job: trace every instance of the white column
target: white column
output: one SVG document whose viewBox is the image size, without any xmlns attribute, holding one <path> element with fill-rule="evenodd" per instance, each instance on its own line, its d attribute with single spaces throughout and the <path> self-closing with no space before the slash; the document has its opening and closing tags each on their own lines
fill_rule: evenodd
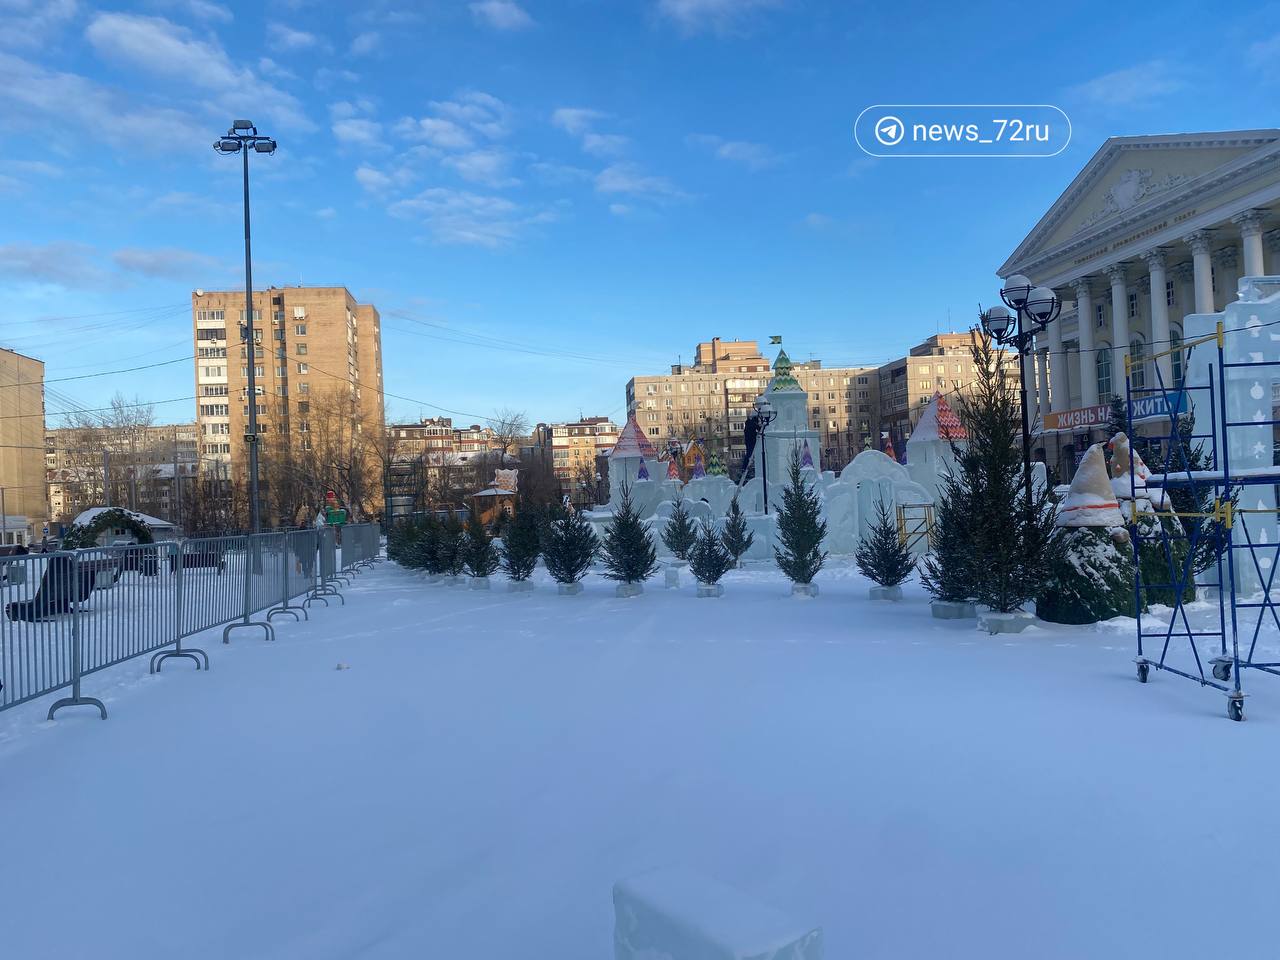
<svg viewBox="0 0 1280 960">
<path fill-rule="evenodd" d="M 1191 248 L 1193 255 L 1193 268 L 1195 303 L 1195 314 L 1215 313 L 1210 246 L 1211 239 L 1208 231 L 1200 230 L 1186 236 L 1182 240 Z"/>
<path fill-rule="evenodd" d="M 1112 305 L 1112 369 L 1111 374 L 1113 395 L 1124 396 L 1125 358 L 1129 355 L 1130 339 L 1128 316 L 1128 292 L 1125 265 L 1121 264 L 1113 264 L 1105 269 L 1110 282 Z"/>
<path fill-rule="evenodd" d="M 1232 218 L 1232 222 L 1240 227 L 1243 247 L 1244 276 L 1253 277 L 1265 275 L 1262 233 L 1262 225 L 1265 211 L 1255 209 L 1246 211 Z"/>
<path fill-rule="evenodd" d="M 1097 379 L 1095 345 L 1095 323 L 1092 290 L 1089 280 L 1086 276 L 1071 282 L 1076 297 L 1078 321 L 1079 357 L 1081 384 L 1081 403 L 1083 407 L 1096 406 L 1099 400 Z"/>
<path fill-rule="evenodd" d="M 1048 348 L 1040 348 L 1036 354 L 1037 378 L 1039 389 L 1039 412 L 1042 419 L 1051 409 L 1049 352 Z"/>
<path fill-rule="evenodd" d="M 1164 251 L 1158 247 L 1141 254 L 1149 270 L 1151 315 L 1151 353 L 1158 354 L 1170 348 L 1170 324 L 1166 291 L 1166 264 Z M 1173 387 L 1171 357 L 1166 354 L 1156 359 L 1157 381 L 1149 386 L 1163 385 L 1166 390 Z"/>
<path fill-rule="evenodd" d="M 1212 259 L 1215 269 L 1218 291 L 1222 293 L 1224 304 L 1233 302 L 1236 298 L 1239 260 L 1237 247 L 1233 244 L 1218 248 L 1213 254 Z"/>
<path fill-rule="evenodd" d="M 1070 409 L 1070 380 L 1067 359 L 1063 346 L 1061 319 L 1050 324 L 1048 331 L 1049 372 L 1050 376 L 1050 408 L 1054 413 Z"/>
</svg>

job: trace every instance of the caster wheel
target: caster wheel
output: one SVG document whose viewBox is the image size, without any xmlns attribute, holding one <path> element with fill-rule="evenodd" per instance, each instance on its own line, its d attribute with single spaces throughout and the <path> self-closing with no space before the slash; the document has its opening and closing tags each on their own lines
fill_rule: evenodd
<svg viewBox="0 0 1280 960">
<path fill-rule="evenodd" d="M 1218 663 L 1213 666 L 1212 671 L 1214 678 L 1224 682 L 1229 681 L 1231 677 L 1232 665 L 1229 663 Z"/>
<path fill-rule="evenodd" d="M 1137 678 L 1140 683 L 1147 683 L 1149 676 L 1149 665 L 1145 663 L 1141 663 L 1137 665 Z"/>
<path fill-rule="evenodd" d="M 1242 701 L 1234 699 L 1228 699 L 1228 707 L 1227 712 L 1230 719 L 1234 721 L 1242 721 L 1244 714 Z"/>
</svg>

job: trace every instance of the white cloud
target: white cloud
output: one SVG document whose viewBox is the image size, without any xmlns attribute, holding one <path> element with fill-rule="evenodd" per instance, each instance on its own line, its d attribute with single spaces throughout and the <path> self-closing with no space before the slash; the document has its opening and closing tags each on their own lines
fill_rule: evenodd
<svg viewBox="0 0 1280 960">
<path fill-rule="evenodd" d="M 1104 107 L 1129 107 L 1143 105 L 1183 89 L 1188 85 L 1180 73 L 1172 64 L 1163 60 L 1153 60 L 1105 74 L 1069 88 L 1066 92 L 1068 96 Z"/>
<path fill-rule="evenodd" d="M 332 207 L 325 207 L 315 211 L 315 216 L 320 219 L 333 219 L 336 215 L 336 210 Z"/>
<path fill-rule="evenodd" d="M 122 270 L 150 277 L 179 279 L 186 278 L 198 278 L 227 270 L 225 265 L 215 257 L 175 248 L 159 248 L 153 249 L 125 248 L 115 252 L 112 256 L 114 263 Z"/>
<path fill-rule="evenodd" d="M 484 149 L 445 157 L 442 161 L 443 165 L 452 169 L 464 179 L 494 188 L 518 186 L 521 181 L 509 175 L 510 155 L 507 151 L 499 149 Z"/>
<path fill-rule="evenodd" d="M 598 192 L 607 194 L 616 193 L 674 199 L 681 198 L 685 195 L 667 179 L 659 176 L 646 174 L 633 163 L 614 163 L 596 175 L 595 187 Z"/>
<path fill-rule="evenodd" d="M 690 143 L 710 150 L 717 158 L 742 165 L 754 171 L 774 166 L 781 162 L 782 158 L 766 145 L 747 141 L 731 141 L 714 135 L 696 134 L 687 138 Z"/>
<path fill-rule="evenodd" d="M 833 222 L 832 218 L 824 214 L 816 212 L 811 212 L 803 218 L 802 224 L 811 229 L 818 230 L 822 230 L 832 225 Z"/>
<path fill-rule="evenodd" d="M 611 203 L 608 208 L 609 212 L 616 216 L 626 216 L 632 213 L 632 208 L 628 205 L 620 203 Z"/>
<path fill-rule="evenodd" d="M 494 248 L 510 244 L 528 226 L 555 219 L 552 211 L 530 211 L 503 197 L 479 195 L 472 192 L 431 187 L 415 197 L 397 202 L 388 209 L 395 216 L 422 221 L 438 243 L 472 245 Z"/>
<path fill-rule="evenodd" d="M 535 161 L 529 168 L 539 180 L 549 185 L 561 186 L 568 184 L 590 180 L 593 176 L 592 171 L 570 165 L 546 161 Z"/>
<path fill-rule="evenodd" d="M 683 33 L 693 34 L 705 31 L 726 34 L 741 30 L 756 14 L 783 6 L 783 0 L 659 0 L 657 7 L 660 14 L 675 22 Z"/>
<path fill-rule="evenodd" d="M 378 194 L 387 194 L 405 186 L 412 181 L 413 173 L 405 167 L 389 172 L 384 171 L 363 163 L 355 172 L 355 178 L 362 188 L 371 193 Z"/>
<path fill-rule="evenodd" d="M 296 80 L 296 74 L 280 65 L 275 61 L 267 57 L 261 57 L 258 62 L 258 68 L 260 73 L 265 76 L 275 77 L 281 79 Z"/>
<path fill-rule="evenodd" d="M 170 107 L 152 107 L 138 104 L 136 97 L 124 95 L 76 74 L 51 71 L 12 55 L 0 55 L 0 124 L 53 136 L 61 127 L 85 132 L 100 143 L 136 149 L 140 145 L 172 152 L 176 147 L 208 149 L 209 131 L 206 124 L 198 122 L 189 114 Z"/>
<path fill-rule="evenodd" d="M 288 51 L 300 51 L 321 46 L 321 39 L 314 34 L 293 28 L 284 23 L 273 22 L 267 25 L 268 42 L 274 47 L 278 47 Z"/>
<path fill-rule="evenodd" d="M 369 31 L 358 34 L 352 41 L 350 47 L 350 53 L 355 56 L 361 56 L 368 55 L 377 50 L 380 45 L 381 37 L 377 31 Z"/>
<path fill-rule="evenodd" d="M 0 46 L 19 48 L 40 48 L 79 12 L 77 0 L 0 0 Z"/>
<path fill-rule="evenodd" d="M 153 3 L 166 9 L 172 9 L 197 19 L 214 22 L 230 23 L 233 19 L 233 13 L 225 6 L 211 0 L 153 0 Z"/>
<path fill-rule="evenodd" d="M 380 149 L 384 147 L 382 139 L 382 125 L 375 121 L 362 118 L 351 117 L 337 120 L 331 125 L 332 133 L 341 143 L 352 146 L 376 149 Z"/>
<path fill-rule="evenodd" d="M 587 132 L 582 139 L 582 148 L 585 152 L 595 156 L 606 157 L 617 156 L 624 152 L 629 141 L 627 137 L 615 134 L 602 134 Z"/>
<path fill-rule="evenodd" d="M 452 121 L 434 117 L 424 117 L 418 119 L 404 118 L 396 124 L 395 132 L 405 139 L 426 143 L 443 150 L 468 149 L 474 145 L 474 141 L 468 133 Z"/>
<path fill-rule="evenodd" d="M 93 249 L 85 244 L 70 242 L 59 242 L 40 244 L 19 242 L 0 246 L 0 274 L 21 281 L 33 281 L 53 284 L 68 288 L 89 288 L 101 286 L 108 280 L 108 275 L 93 259 Z"/>
<path fill-rule="evenodd" d="M 1268 38 L 1259 40 L 1250 45 L 1246 51 L 1246 61 L 1248 65 L 1270 79 L 1280 75 L 1280 33 Z"/>
<path fill-rule="evenodd" d="M 512 0 L 480 0 L 469 4 L 470 10 L 477 21 L 495 29 L 509 31 L 526 29 L 534 25 L 534 20 L 525 10 Z"/>
<path fill-rule="evenodd" d="M 314 73 L 314 82 L 317 89 L 327 90 L 336 85 L 353 84 L 360 80 L 360 75 L 347 69 L 334 69 L 327 67 L 321 67 Z"/>
<path fill-rule="evenodd" d="M 198 40 L 187 30 L 163 18 L 111 13 L 97 15 L 86 30 L 86 38 L 100 55 L 115 62 L 212 93 L 220 111 L 229 114 L 265 116 L 273 122 L 292 129 L 314 129 L 296 98 L 262 80 L 249 68 L 236 66 L 215 39 Z"/>
<path fill-rule="evenodd" d="M 609 115 L 599 111 L 587 108 L 581 108 L 561 107 L 554 110 L 551 116 L 551 122 L 555 126 L 574 136 L 580 136 L 589 130 L 597 120 L 604 119 Z"/>
</svg>

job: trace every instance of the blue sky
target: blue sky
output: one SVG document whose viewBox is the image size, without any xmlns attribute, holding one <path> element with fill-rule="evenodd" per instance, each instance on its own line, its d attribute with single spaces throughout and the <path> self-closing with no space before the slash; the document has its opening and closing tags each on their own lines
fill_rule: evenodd
<svg viewBox="0 0 1280 960">
<path fill-rule="evenodd" d="M 190 356 L 190 290 L 242 284 L 239 165 L 209 147 L 234 117 L 248 116 L 282 148 L 254 165 L 255 283 L 341 283 L 382 310 L 387 391 L 392 414 L 410 419 L 446 408 L 471 415 L 514 406 L 539 421 L 622 412 L 625 380 L 689 357 L 698 339 L 783 335 L 792 357 L 879 363 L 939 329 L 962 328 L 996 291 L 994 270 L 1108 135 L 1280 126 L 1280 12 L 1275 4 L 1166 3 L 1156 18 L 1147 9 L 1092 2 L 1033 18 L 1026 4 L 788 0 L 369 0 L 360 4 L 278 0 L 242 4 L 215 0 L 0 0 L 0 343 L 46 360 L 51 414 L 71 400 L 95 408 L 117 391 L 155 402 L 192 396 L 191 365 L 185 361 L 115 376 L 89 375 Z M 865 105 L 888 102 L 1057 103 L 1073 120 L 1069 149 L 1053 159 L 870 160 L 854 144 L 851 124 Z M 158 404 L 158 420 L 192 419 L 192 401 Z"/>
</svg>

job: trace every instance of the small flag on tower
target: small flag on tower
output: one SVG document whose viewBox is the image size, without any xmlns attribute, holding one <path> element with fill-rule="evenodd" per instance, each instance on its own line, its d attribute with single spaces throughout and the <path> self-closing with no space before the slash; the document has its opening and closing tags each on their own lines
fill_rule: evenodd
<svg viewBox="0 0 1280 960">
<path fill-rule="evenodd" d="M 770 336 L 770 345 L 778 345 L 782 344 L 782 336 L 778 335 Z"/>
</svg>

